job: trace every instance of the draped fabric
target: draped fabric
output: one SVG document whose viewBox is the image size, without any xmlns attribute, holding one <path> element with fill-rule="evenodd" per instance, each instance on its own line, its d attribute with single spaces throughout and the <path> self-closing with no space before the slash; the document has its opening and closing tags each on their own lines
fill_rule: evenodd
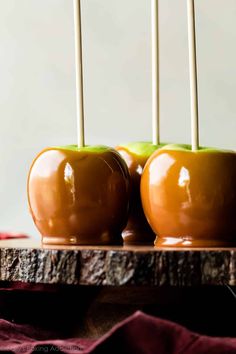
<svg viewBox="0 0 236 354">
<path fill-rule="evenodd" d="M 9 353 L 22 353 L 26 354 L 38 352 L 45 353 L 51 353 L 55 352 L 60 353 L 77 354 L 81 353 L 112 354 L 140 354 L 227 354 L 236 353 L 236 339 L 232 338 L 215 338 L 199 335 L 190 331 L 183 327 L 174 323 L 150 316 L 141 312 L 137 312 L 115 326 L 106 334 L 98 339 L 83 339 L 75 338 L 63 340 L 46 338 L 47 334 L 25 325 L 21 325 L 13 324 L 4 320 L 0 320 L 0 352 Z"/>
</svg>

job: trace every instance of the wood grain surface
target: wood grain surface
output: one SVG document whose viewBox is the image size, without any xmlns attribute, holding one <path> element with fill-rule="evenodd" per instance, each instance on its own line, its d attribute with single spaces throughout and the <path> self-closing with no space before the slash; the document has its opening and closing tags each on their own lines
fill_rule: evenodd
<svg viewBox="0 0 236 354">
<path fill-rule="evenodd" d="M 191 250 L 183 249 L 158 249 L 151 246 L 95 247 L 62 246 L 57 248 L 43 247 L 39 240 L 29 239 L 25 240 L 10 240 L 0 241 L 0 281 L 17 281 L 30 283 L 87 285 L 104 286 L 181 286 L 218 285 L 226 284 L 236 286 L 236 249 L 195 249 Z"/>
</svg>

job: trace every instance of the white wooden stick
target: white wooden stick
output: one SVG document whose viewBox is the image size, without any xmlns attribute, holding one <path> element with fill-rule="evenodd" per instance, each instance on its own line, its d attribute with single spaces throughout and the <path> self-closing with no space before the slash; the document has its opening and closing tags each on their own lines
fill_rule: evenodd
<svg viewBox="0 0 236 354">
<path fill-rule="evenodd" d="M 84 106 L 83 83 L 83 71 L 82 48 L 82 42 L 81 19 L 81 7 L 80 0 L 74 0 L 74 24 L 75 46 L 75 57 L 76 79 L 76 103 L 77 125 L 77 137 L 78 147 L 82 147 L 85 145 L 84 126 Z"/>
<path fill-rule="evenodd" d="M 160 144 L 160 100 L 159 65 L 159 7 L 159 0 L 151 0 L 151 11 L 152 33 L 152 138 L 153 144 Z"/>
<path fill-rule="evenodd" d="M 190 80 L 190 86 L 191 108 L 191 132 L 192 150 L 195 151 L 199 149 L 199 133 L 198 110 L 198 96 L 197 73 L 197 67 L 196 48 L 196 44 L 195 21 L 195 15 L 194 0 L 187 0 L 188 18 L 188 29 L 189 51 L 189 58 Z"/>
</svg>

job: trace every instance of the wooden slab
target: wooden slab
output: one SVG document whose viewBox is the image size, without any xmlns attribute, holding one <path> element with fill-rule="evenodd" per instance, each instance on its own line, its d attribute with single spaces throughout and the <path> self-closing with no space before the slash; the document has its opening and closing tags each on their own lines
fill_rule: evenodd
<svg viewBox="0 0 236 354">
<path fill-rule="evenodd" d="M 236 249 L 196 249 L 192 250 L 182 249 L 159 249 L 149 246 L 91 247 L 79 247 L 75 246 L 52 248 L 48 247 L 42 247 L 39 240 L 29 239 L 25 240 L 14 240 L 0 241 L 0 281 L 52 284 L 67 284 L 105 286 L 162 286 L 166 285 L 175 286 L 221 285 L 223 284 L 236 285 Z"/>
</svg>

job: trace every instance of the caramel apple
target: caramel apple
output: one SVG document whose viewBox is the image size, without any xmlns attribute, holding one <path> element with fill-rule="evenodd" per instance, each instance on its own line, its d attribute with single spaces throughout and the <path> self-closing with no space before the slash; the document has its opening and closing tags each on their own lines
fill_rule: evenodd
<svg viewBox="0 0 236 354">
<path fill-rule="evenodd" d="M 200 148 L 196 151 L 191 151 L 191 147 L 187 148 L 180 145 L 169 145 L 153 153 L 146 165 L 141 180 L 141 194 L 144 211 L 147 218 L 157 236 L 155 243 L 158 246 L 179 247 L 205 247 L 228 246 L 236 244 L 236 153 L 232 151 L 227 151 L 208 148 Z"/>
<path fill-rule="evenodd" d="M 67 146 L 48 148 L 42 151 L 33 162 L 28 176 L 28 198 L 30 210 L 35 224 L 42 236 L 43 244 L 69 244 L 92 245 L 117 244 L 122 242 L 121 232 L 127 224 L 129 200 L 129 174 L 126 164 L 120 156 L 114 149 L 102 146 L 88 147 Z"/>
<path fill-rule="evenodd" d="M 152 244 L 155 239 L 155 235 L 152 230 L 148 223 L 144 214 L 141 202 L 140 189 L 140 183 L 142 172 L 147 160 L 154 151 L 161 146 L 154 145 L 149 142 L 137 142 L 124 145 L 121 145 L 116 148 L 121 155 L 125 161 L 128 167 L 131 177 L 131 194 L 130 213 L 127 226 L 126 227 L 122 234 L 123 239 L 126 244 L 146 244 L 150 243 Z"/>
</svg>

